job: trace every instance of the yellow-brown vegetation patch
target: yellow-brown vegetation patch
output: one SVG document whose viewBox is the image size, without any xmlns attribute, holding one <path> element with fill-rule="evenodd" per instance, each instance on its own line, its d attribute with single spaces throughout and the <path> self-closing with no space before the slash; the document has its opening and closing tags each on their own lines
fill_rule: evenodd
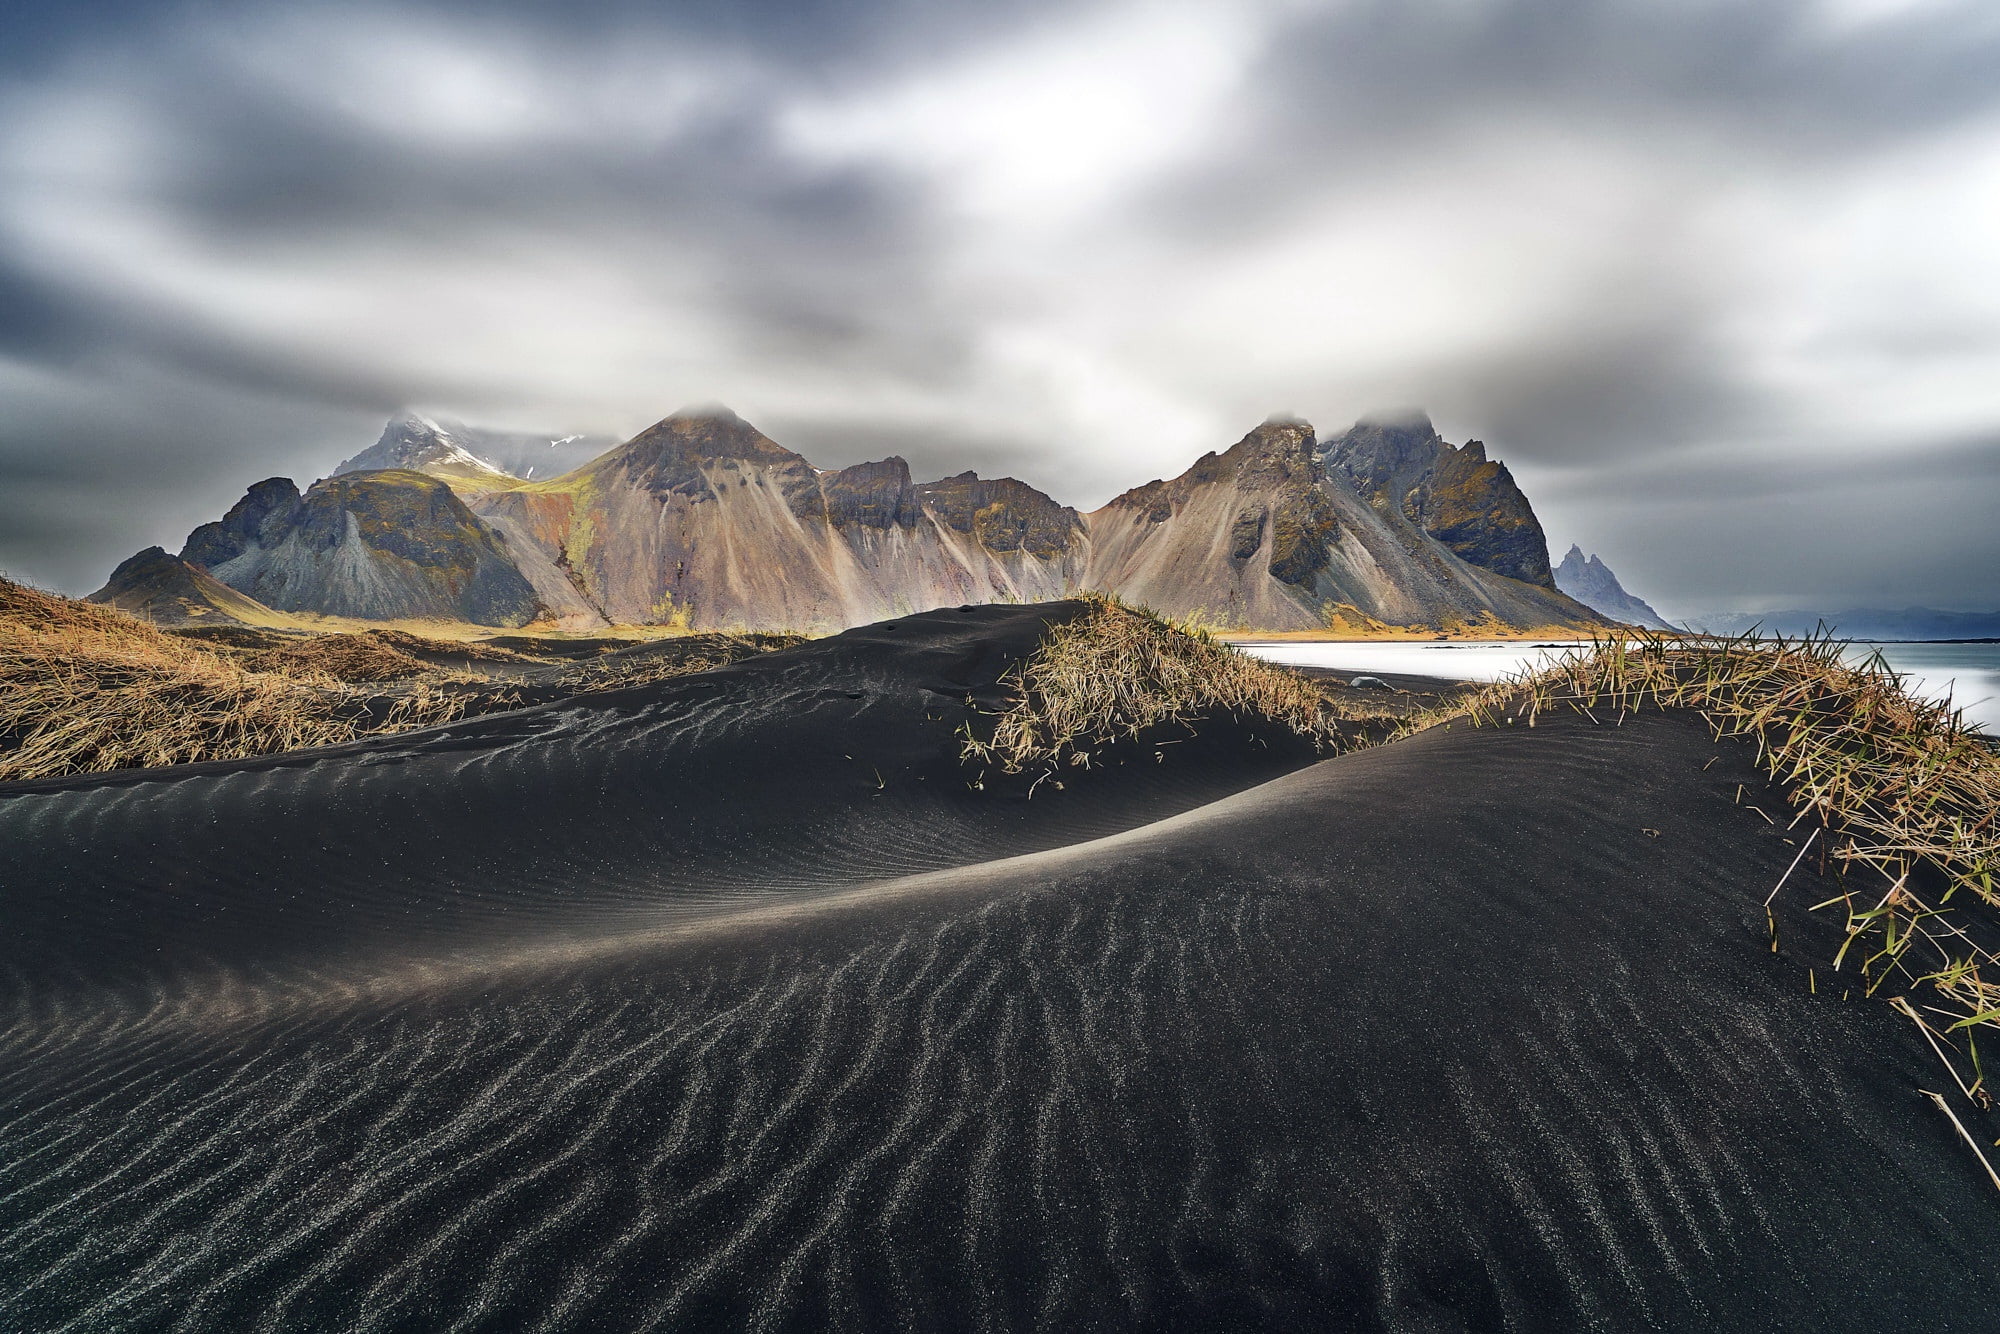
<svg viewBox="0 0 2000 1334">
<path fill-rule="evenodd" d="M 657 651 L 640 655 L 626 653 L 580 662 L 556 678 L 551 683 L 566 690 L 583 693 L 630 688 L 715 669 L 763 653 L 807 642 L 804 636 L 794 634 L 713 632 L 692 634 L 666 646 L 679 652 Z"/>
<path fill-rule="evenodd" d="M 651 651 L 556 662 L 493 645 L 432 639 L 399 629 L 380 628 L 294 639 L 255 648 L 232 645 L 233 636 L 171 634 L 114 609 L 47 594 L 0 578 L 0 782 L 120 769 L 257 756 L 448 723 L 458 718 L 520 707 L 526 686 L 543 698 L 638 686 L 718 667 L 759 652 L 802 642 L 798 636 L 705 634 L 667 640 Z M 474 674 L 498 665 L 500 679 Z"/>
<path fill-rule="evenodd" d="M 343 682 L 376 682 L 420 675 L 430 670 L 427 664 L 375 633 L 322 636 L 244 656 L 242 664 L 254 671 L 277 672 L 295 676 L 319 673 Z"/>
<path fill-rule="evenodd" d="M 369 722 L 365 695 L 321 670 L 260 670 L 120 613 L 0 580 L 0 782 L 118 769 L 244 757 L 347 741 L 365 733 L 394 732 L 448 721 L 463 711 L 466 703 L 421 685 L 397 701 L 383 720 Z"/>
<path fill-rule="evenodd" d="M 1052 627 L 1034 654 L 1003 678 L 1013 697 L 985 738 L 966 728 L 962 752 L 966 760 L 995 765 L 1007 773 L 1087 764 L 1097 748 L 1140 735 L 1163 724 L 1186 723 L 1221 714 L 1276 723 L 1322 747 L 1339 744 L 1338 721 L 1356 716 L 1335 703 L 1312 679 L 1233 650 L 1200 628 L 1178 624 L 1103 595 L 1090 595 L 1085 613 Z"/>
</svg>

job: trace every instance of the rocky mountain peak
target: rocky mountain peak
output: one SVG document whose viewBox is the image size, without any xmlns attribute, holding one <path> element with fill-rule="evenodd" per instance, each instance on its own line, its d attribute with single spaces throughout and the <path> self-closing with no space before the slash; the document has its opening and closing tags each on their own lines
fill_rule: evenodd
<svg viewBox="0 0 2000 1334">
<path fill-rule="evenodd" d="M 639 487 L 658 498 L 681 496 L 694 504 L 710 503 L 726 492 L 746 486 L 753 476 L 777 487 L 796 516 L 803 520 L 825 516 L 825 500 L 818 472 L 800 455 L 778 444 L 727 408 L 712 407 L 685 411 L 658 422 L 587 467 L 587 471 Z"/>
<path fill-rule="evenodd" d="M 681 422 L 710 421 L 747 428 L 749 424 L 731 408 L 719 402 L 708 401 L 686 405 L 672 413 L 664 420 Z"/>
<path fill-rule="evenodd" d="M 921 507 L 906 460 L 897 455 L 879 461 L 861 463 L 820 477 L 828 518 L 837 525 L 858 525 L 883 529 L 913 527 L 921 516 Z"/>
<path fill-rule="evenodd" d="M 1072 549 L 1084 530 L 1080 514 L 1030 485 L 1013 478 L 982 479 L 971 470 L 914 488 L 922 508 L 944 527 L 973 537 L 987 550 L 1002 553 L 1020 551 L 1041 559 L 1052 559 Z"/>
<path fill-rule="evenodd" d="M 1433 466 L 1440 454 L 1449 450 L 1424 412 L 1414 412 L 1364 417 L 1344 432 L 1321 443 L 1321 455 L 1350 478 L 1363 497 Z"/>
<path fill-rule="evenodd" d="M 474 452 L 469 446 L 470 429 L 413 411 L 406 411 L 391 419 L 375 445 L 342 463 L 333 471 L 335 476 L 364 471 L 399 469 L 420 470 L 443 476 L 505 478 L 512 475 Z"/>
<path fill-rule="evenodd" d="M 222 520 L 199 526 L 191 533 L 180 554 L 181 559 L 211 570 L 242 554 L 245 550 L 262 545 L 275 545 L 279 535 L 291 529 L 301 508 L 301 496 L 295 483 L 290 478 L 274 477 L 253 484 Z"/>
<path fill-rule="evenodd" d="M 1310 457 L 1318 443 L 1314 427 L 1306 420 L 1287 416 L 1274 416 L 1266 420 L 1248 434 L 1227 452 L 1229 456 L 1263 454 L 1277 452 Z"/>
<path fill-rule="evenodd" d="M 1545 537 L 1528 501 L 1503 463 L 1488 460 L 1483 442 L 1471 441 L 1457 448 L 1442 440 L 1426 414 L 1414 412 L 1365 418 L 1320 446 L 1320 459 L 1329 473 L 1344 478 L 1379 514 L 1411 524 L 1472 565 L 1546 588 L 1554 588 Z"/>
<path fill-rule="evenodd" d="M 301 496 L 289 478 L 258 482 L 221 522 L 202 525 L 191 534 L 179 558 L 268 608 L 380 619 L 407 617 L 458 619 L 489 625 L 520 625 L 543 610 L 498 537 L 477 518 L 443 479 L 410 469 L 365 469 L 322 479 Z"/>
<path fill-rule="evenodd" d="M 674 456 L 693 460 L 790 461 L 801 457 L 777 444 L 731 410 L 719 406 L 685 410 L 661 420 L 620 446 L 613 454 L 629 456 Z"/>
<path fill-rule="evenodd" d="M 1671 629 L 1661 615 L 1645 601 L 1629 593 L 1611 570 L 1594 553 L 1586 557 L 1579 545 L 1573 544 L 1553 573 L 1555 585 L 1570 597 L 1613 619 L 1656 629 Z"/>
</svg>

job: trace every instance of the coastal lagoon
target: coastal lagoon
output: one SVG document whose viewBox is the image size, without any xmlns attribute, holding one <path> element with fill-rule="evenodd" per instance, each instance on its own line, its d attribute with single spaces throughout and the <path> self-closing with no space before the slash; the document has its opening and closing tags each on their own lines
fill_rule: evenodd
<svg viewBox="0 0 2000 1334">
<path fill-rule="evenodd" d="M 1238 646 L 1266 661 L 1356 673 L 1409 673 L 1465 681 L 1492 681 L 1543 663 L 1563 650 L 1579 646 L 1573 641 L 1430 643 L 1399 642 L 1309 642 L 1245 643 Z M 1878 650 L 1892 670 L 1905 674 L 1913 692 L 1934 697 L 1950 696 L 1967 718 L 1991 734 L 2000 735 L 2000 644 L 1986 643 L 1854 643 L 1847 655 L 1858 662 Z"/>
</svg>

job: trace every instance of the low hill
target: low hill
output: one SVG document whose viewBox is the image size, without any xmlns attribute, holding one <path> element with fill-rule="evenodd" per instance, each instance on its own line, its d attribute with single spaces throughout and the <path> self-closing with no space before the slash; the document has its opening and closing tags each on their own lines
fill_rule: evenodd
<svg viewBox="0 0 2000 1334">
<path fill-rule="evenodd" d="M 105 586 L 88 596 L 87 601 L 109 606 L 162 626 L 219 625 L 275 626 L 287 619 L 251 597 L 210 576 L 207 571 L 154 546 L 135 555 L 116 567 Z"/>
</svg>

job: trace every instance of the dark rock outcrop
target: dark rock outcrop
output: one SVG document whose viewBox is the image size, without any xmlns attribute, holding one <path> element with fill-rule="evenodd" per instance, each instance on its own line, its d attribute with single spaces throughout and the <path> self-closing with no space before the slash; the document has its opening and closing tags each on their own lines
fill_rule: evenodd
<svg viewBox="0 0 2000 1334">
<path fill-rule="evenodd" d="M 915 527 L 923 511 L 905 459 L 895 455 L 877 462 L 865 462 L 822 476 L 821 481 L 827 518 L 837 526 L 858 525 L 880 529 Z"/>
<path fill-rule="evenodd" d="M 969 471 L 915 488 L 923 511 L 951 530 L 972 536 L 986 550 L 997 553 L 1023 552 L 1041 559 L 1056 559 L 1073 552 L 1084 535 L 1079 513 L 1030 486 L 1013 478 L 984 479 Z"/>
<path fill-rule="evenodd" d="M 320 481 L 301 496 L 288 478 L 259 482 L 220 524 L 204 525 L 191 534 L 180 559 L 204 567 L 214 578 L 272 608 L 371 619 L 447 619 L 514 627 L 535 618 L 543 608 L 496 533 L 480 522 L 444 481 L 415 471 L 391 470 L 343 474 Z"/>
<path fill-rule="evenodd" d="M 219 522 L 200 525 L 189 535 L 179 558 L 212 570 L 231 561 L 254 549 L 276 547 L 297 523 L 301 507 L 301 495 L 291 479 L 279 477 L 256 482 Z"/>
<path fill-rule="evenodd" d="M 1389 520 L 1407 522 L 1471 565 L 1545 588 L 1555 588 L 1544 534 L 1527 499 L 1503 464 L 1486 459 L 1483 443 L 1475 440 L 1456 448 L 1441 439 L 1427 417 L 1416 415 L 1402 418 L 1366 419 L 1320 446 L 1326 466 L 1344 475 L 1359 495 Z"/>
</svg>

